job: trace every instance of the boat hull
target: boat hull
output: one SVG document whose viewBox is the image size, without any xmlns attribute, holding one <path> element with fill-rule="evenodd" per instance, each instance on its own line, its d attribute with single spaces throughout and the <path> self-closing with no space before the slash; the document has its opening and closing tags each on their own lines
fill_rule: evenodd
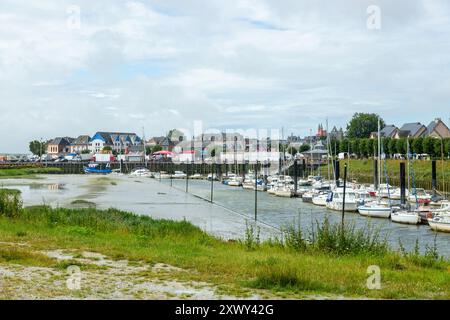
<svg viewBox="0 0 450 320">
<path fill-rule="evenodd" d="M 320 206 L 326 206 L 327 202 L 326 199 L 320 198 L 321 197 L 316 197 L 312 199 L 312 203 L 315 205 Z"/>
<path fill-rule="evenodd" d="M 334 202 L 327 202 L 326 207 L 329 209 L 336 211 L 342 211 L 342 203 Z M 354 212 L 358 211 L 357 204 L 358 203 L 346 203 L 345 206 L 344 211 L 347 212 Z"/>
<path fill-rule="evenodd" d="M 275 192 L 275 195 L 278 197 L 285 197 L 289 198 L 293 196 L 293 195 L 292 191 L 289 191 L 279 190 Z"/>
<path fill-rule="evenodd" d="M 431 229 L 435 231 L 442 232 L 450 233 L 450 221 L 439 221 L 434 218 L 432 219 L 428 219 L 428 223 Z"/>
<path fill-rule="evenodd" d="M 364 216 L 380 218 L 389 218 L 391 215 L 391 209 L 389 208 L 380 208 L 362 207 L 358 207 L 358 211 L 360 215 Z"/>
<path fill-rule="evenodd" d="M 398 223 L 415 225 L 419 224 L 421 220 L 420 216 L 417 214 L 397 213 L 392 213 L 391 216 L 391 221 Z"/>
</svg>

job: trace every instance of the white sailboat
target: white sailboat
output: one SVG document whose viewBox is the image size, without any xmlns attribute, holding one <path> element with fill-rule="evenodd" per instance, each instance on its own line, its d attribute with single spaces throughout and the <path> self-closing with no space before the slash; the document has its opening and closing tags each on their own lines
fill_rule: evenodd
<svg viewBox="0 0 450 320">
<path fill-rule="evenodd" d="M 314 196 L 313 195 L 312 202 L 313 204 L 319 206 L 326 206 L 328 197 L 328 193 L 324 193 L 322 192 L 318 194 Z"/>
<path fill-rule="evenodd" d="M 367 202 L 363 205 L 358 207 L 358 211 L 360 215 L 364 216 L 380 218 L 389 218 L 391 215 L 392 209 L 388 206 L 380 201 L 370 201 L 372 202 Z"/>
<path fill-rule="evenodd" d="M 334 190 L 330 193 L 329 198 L 325 206 L 331 210 L 342 211 L 343 206 L 344 202 L 344 195 L 343 188 L 339 187 Z M 345 197 L 345 204 L 344 211 L 355 212 L 358 210 L 358 204 L 355 192 L 351 189 L 346 188 Z"/>
<path fill-rule="evenodd" d="M 436 215 L 436 216 L 432 218 L 428 218 L 428 223 L 432 230 L 442 232 L 450 232 L 450 211 L 449 214 L 443 215 Z"/>
<path fill-rule="evenodd" d="M 374 201 L 369 201 L 358 207 L 358 211 L 360 215 L 369 217 L 384 218 L 390 218 L 392 211 L 390 204 L 390 186 L 387 180 L 385 184 L 381 184 L 381 149 L 380 126 L 380 121 L 378 118 L 378 174 L 378 189 L 376 194 L 378 199 Z M 384 203 L 380 200 L 384 197 L 387 197 L 389 200 L 389 204 Z"/>
<path fill-rule="evenodd" d="M 412 224 L 415 225 L 420 223 L 421 219 L 419 212 L 415 211 L 411 211 L 401 210 L 402 211 L 392 212 L 391 215 L 391 221 L 398 223 L 408 224 Z"/>
</svg>

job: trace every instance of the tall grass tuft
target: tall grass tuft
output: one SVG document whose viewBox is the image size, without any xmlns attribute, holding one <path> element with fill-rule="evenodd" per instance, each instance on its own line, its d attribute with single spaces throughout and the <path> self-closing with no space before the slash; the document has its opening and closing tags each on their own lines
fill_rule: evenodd
<svg viewBox="0 0 450 320">
<path fill-rule="evenodd" d="M 17 217 L 20 215 L 22 208 L 21 191 L 14 189 L 0 189 L 0 215 L 12 218 Z"/>
<path fill-rule="evenodd" d="M 253 225 L 248 223 L 247 219 L 246 222 L 246 226 L 245 237 L 243 241 L 239 241 L 242 243 L 243 242 L 245 246 L 248 250 L 252 250 L 257 248 L 260 244 L 260 227 L 258 226 L 257 225 L 256 230 Z"/>
<path fill-rule="evenodd" d="M 426 245 L 424 254 L 421 254 L 420 251 L 419 239 L 416 239 L 415 245 L 413 249 L 409 252 L 405 249 L 400 239 L 399 238 L 399 242 L 400 252 L 405 259 L 420 267 L 425 267 L 439 269 L 446 269 L 445 262 L 445 258 L 439 254 L 436 241 L 436 237 L 435 235 L 433 246 Z"/>
<path fill-rule="evenodd" d="M 343 229 L 341 224 L 331 224 L 327 216 L 323 222 L 316 222 L 309 231 L 309 237 L 306 237 L 299 226 L 295 227 L 291 225 L 283 229 L 284 237 L 283 246 L 300 251 L 311 250 L 316 250 L 339 255 L 356 254 L 380 255 L 389 252 L 389 247 L 387 241 L 387 236 L 382 240 L 379 230 L 376 230 L 368 224 L 365 228 L 358 229 L 354 224 L 345 224 Z"/>
</svg>

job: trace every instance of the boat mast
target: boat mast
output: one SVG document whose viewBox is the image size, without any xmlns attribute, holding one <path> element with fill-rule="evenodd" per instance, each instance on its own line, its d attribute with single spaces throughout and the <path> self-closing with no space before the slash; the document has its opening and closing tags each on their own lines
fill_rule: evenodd
<svg viewBox="0 0 450 320">
<path fill-rule="evenodd" d="M 378 117 L 378 185 L 380 190 L 381 182 L 381 142 L 380 125 L 380 117 Z"/>
<path fill-rule="evenodd" d="M 407 170 L 409 171 L 407 171 L 408 177 L 408 184 L 407 186 L 408 192 L 409 194 L 410 186 L 410 155 L 409 140 L 409 136 L 408 134 L 407 141 L 407 162 L 408 166 Z"/>
<path fill-rule="evenodd" d="M 142 139 L 143 147 L 143 151 L 144 163 L 146 169 L 147 167 L 146 154 L 145 137 L 145 131 L 144 127 L 142 127 L 143 133 Z"/>
<path fill-rule="evenodd" d="M 312 129 L 310 129 L 310 155 L 311 171 L 311 175 L 314 175 L 313 168 L 313 155 L 312 151 L 313 147 L 312 145 L 313 143 L 312 138 L 313 140 L 312 135 Z"/>
<path fill-rule="evenodd" d="M 327 134 L 326 138 L 327 144 L 327 167 L 328 181 L 330 181 L 330 164 L 329 166 L 330 158 L 330 147 L 329 134 L 328 121 L 328 117 L 326 120 L 326 130 Z"/>
</svg>

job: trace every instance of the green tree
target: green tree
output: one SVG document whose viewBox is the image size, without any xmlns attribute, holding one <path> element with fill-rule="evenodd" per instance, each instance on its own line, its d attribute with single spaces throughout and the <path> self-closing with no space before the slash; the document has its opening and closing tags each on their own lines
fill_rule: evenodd
<svg viewBox="0 0 450 320">
<path fill-rule="evenodd" d="M 334 139 L 330 141 L 330 145 L 331 153 L 334 155 L 338 155 L 336 154 L 340 152 L 340 143 L 342 142 L 338 141 L 340 140 Z"/>
<path fill-rule="evenodd" d="M 424 154 L 425 153 L 429 155 L 432 156 L 434 152 L 434 138 L 430 137 L 425 137 L 423 140 L 422 149 Z"/>
<path fill-rule="evenodd" d="M 162 150 L 163 149 L 161 145 L 157 144 L 156 145 L 152 147 L 151 152 L 154 153 Z"/>
<path fill-rule="evenodd" d="M 398 141 L 397 139 L 387 138 L 386 139 L 386 144 L 387 148 L 385 148 L 385 152 L 391 156 L 397 153 L 400 153 L 398 148 L 397 141 Z"/>
<path fill-rule="evenodd" d="M 349 148 L 349 143 L 350 143 L 348 139 L 343 139 L 340 144 L 339 152 L 348 152 Z"/>
<path fill-rule="evenodd" d="M 441 150 L 442 150 L 444 145 L 443 144 L 443 140 L 438 138 L 435 138 L 434 141 L 433 156 L 439 158 L 441 157 Z"/>
<path fill-rule="evenodd" d="M 361 157 L 367 157 L 368 153 L 368 145 L 367 140 L 370 140 L 368 139 L 360 139 L 359 142 L 359 153 Z"/>
<path fill-rule="evenodd" d="M 297 154 L 297 149 L 295 147 L 291 146 L 289 146 L 287 150 L 288 153 L 294 156 L 295 155 Z"/>
<path fill-rule="evenodd" d="M 102 150 L 103 152 L 107 153 L 108 152 L 112 152 L 112 147 L 110 146 L 104 146 Z"/>
<path fill-rule="evenodd" d="M 29 149 L 32 154 L 37 155 L 41 155 L 46 153 L 47 149 L 47 142 L 41 142 L 37 140 L 36 140 L 29 142 Z"/>
<path fill-rule="evenodd" d="M 373 139 L 367 139 L 367 147 L 368 157 L 372 157 L 376 152 L 375 148 L 377 141 Z"/>
<path fill-rule="evenodd" d="M 376 132 L 378 129 L 378 121 L 379 115 L 372 113 L 355 113 L 350 121 L 347 125 L 347 136 L 352 139 L 357 138 L 368 138 L 372 132 Z M 382 129 L 385 124 L 383 120 L 380 117 L 380 125 Z"/>
<path fill-rule="evenodd" d="M 354 153 L 355 154 L 359 157 L 360 156 L 359 141 L 361 139 L 352 139 L 350 142 L 350 153 Z"/>
<path fill-rule="evenodd" d="M 410 139 L 410 148 L 411 148 L 410 152 L 414 154 L 422 154 L 423 152 L 423 140 L 425 140 L 421 137 L 418 138 Z"/>
<path fill-rule="evenodd" d="M 448 157 L 450 157 L 450 138 L 445 138 L 444 141 L 444 155 Z"/>
<path fill-rule="evenodd" d="M 308 144 L 304 144 L 299 147 L 299 152 L 301 153 L 306 152 L 310 150 L 310 145 Z"/>
<path fill-rule="evenodd" d="M 152 147 L 151 146 L 147 146 L 146 145 L 145 150 L 146 155 L 151 155 L 152 151 Z"/>
<path fill-rule="evenodd" d="M 89 149 L 84 149 L 86 150 L 82 150 L 81 153 L 82 154 L 90 154 L 91 153 Z"/>
<path fill-rule="evenodd" d="M 401 138 L 396 140 L 396 153 L 402 154 L 406 154 L 406 140 L 405 138 Z"/>
</svg>

